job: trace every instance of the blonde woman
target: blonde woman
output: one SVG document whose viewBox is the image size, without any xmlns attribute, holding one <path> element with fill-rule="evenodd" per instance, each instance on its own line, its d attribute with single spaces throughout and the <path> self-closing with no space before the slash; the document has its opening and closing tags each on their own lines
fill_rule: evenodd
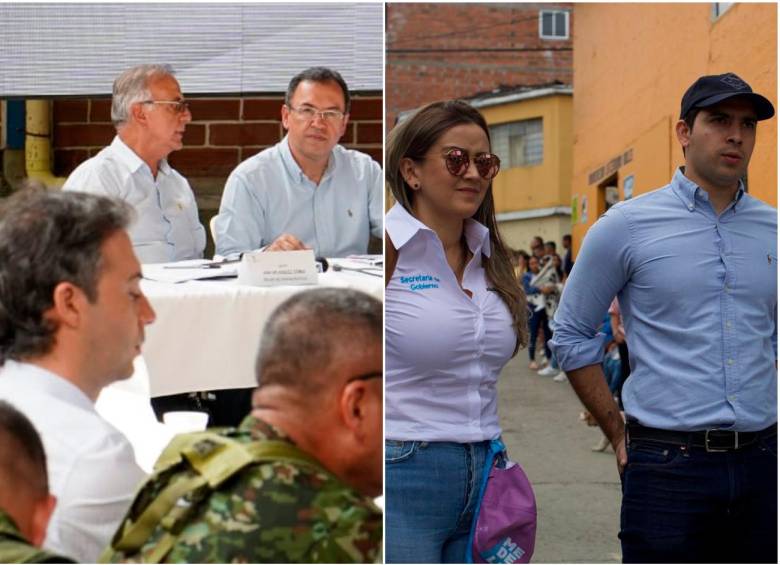
<svg viewBox="0 0 780 565">
<path fill-rule="evenodd" d="M 388 276 L 386 294 L 386 553 L 387 562 L 464 562 L 489 443 L 500 436 L 497 408 L 497 378 L 504 365 L 528 341 L 526 299 L 497 228 L 491 186 L 501 162 L 492 152 L 487 124 L 479 112 L 461 100 L 428 104 L 393 130 L 388 138 L 386 178 L 397 202 L 386 216 Z"/>
</svg>

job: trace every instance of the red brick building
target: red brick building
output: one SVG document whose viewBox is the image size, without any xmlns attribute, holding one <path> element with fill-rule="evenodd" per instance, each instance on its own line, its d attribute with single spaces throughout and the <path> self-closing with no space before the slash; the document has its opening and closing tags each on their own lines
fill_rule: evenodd
<svg viewBox="0 0 780 565">
<path fill-rule="evenodd" d="M 501 86 L 534 86 L 557 82 L 572 84 L 572 34 L 573 24 L 571 3 L 535 3 L 513 4 L 490 3 L 472 4 L 391 4 L 386 5 L 386 129 L 391 129 L 399 112 L 415 108 L 425 103 L 444 98 L 467 97 L 490 91 Z"/>
</svg>

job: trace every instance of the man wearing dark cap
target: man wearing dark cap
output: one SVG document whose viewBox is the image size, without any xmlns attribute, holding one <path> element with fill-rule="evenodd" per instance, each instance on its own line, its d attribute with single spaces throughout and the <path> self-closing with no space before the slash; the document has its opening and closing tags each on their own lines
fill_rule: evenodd
<svg viewBox="0 0 780 565">
<path fill-rule="evenodd" d="M 675 131 L 686 161 L 666 187 L 611 207 L 588 232 L 555 316 L 553 347 L 577 394 L 596 419 L 615 449 L 623 486 L 620 535 L 624 562 L 777 562 L 777 211 L 744 192 L 744 179 L 755 141 L 757 122 L 774 116 L 773 105 L 733 73 L 699 78 L 685 93 Z M 631 375 L 623 387 L 625 425 L 602 375 L 603 339 L 595 330 L 614 296 L 618 296 L 631 356 Z"/>
</svg>

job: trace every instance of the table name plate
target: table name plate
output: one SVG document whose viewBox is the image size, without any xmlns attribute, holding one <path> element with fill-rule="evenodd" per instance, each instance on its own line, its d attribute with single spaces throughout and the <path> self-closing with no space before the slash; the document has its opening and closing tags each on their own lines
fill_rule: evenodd
<svg viewBox="0 0 780 565">
<path fill-rule="evenodd" d="M 319 282 L 313 250 L 302 250 L 300 251 L 258 252 L 245 253 L 238 267 L 238 280 L 239 284 L 255 286 L 304 285 L 315 285 Z"/>
</svg>

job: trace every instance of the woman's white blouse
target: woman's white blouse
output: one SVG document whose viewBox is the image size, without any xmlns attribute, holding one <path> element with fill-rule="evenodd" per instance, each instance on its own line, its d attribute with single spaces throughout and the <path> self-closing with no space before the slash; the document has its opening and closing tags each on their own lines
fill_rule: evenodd
<svg viewBox="0 0 780 565">
<path fill-rule="evenodd" d="M 473 255 L 464 272 L 462 287 L 472 292 L 472 299 L 461 289 L 453 272 L 447 262 L 442 244 L 435 232 L 415 218 L 398 203 L 386 215 L 386 230 L 398 253 L 398 260 L 391 280 L 386 288 L 386 438 L 396 440 L 473 442 L 497 438 L 500 434 L 497 410 L 497 377 L 513 353 L 517 341 L 509 310 L 498 294 L 489 288 L 482 262 L 482 256 L 490 256 L 489 229 L 474 220 L 467 220 L 464 227 L 467 244 Z"/>
</svg>

